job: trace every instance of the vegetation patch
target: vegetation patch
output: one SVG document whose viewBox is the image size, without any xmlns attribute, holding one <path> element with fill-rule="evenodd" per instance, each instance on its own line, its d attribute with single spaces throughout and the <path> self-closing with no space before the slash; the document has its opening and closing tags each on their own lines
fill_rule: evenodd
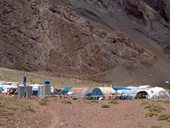
<svg viewBox="0 0 170 128">
<path fill-rule="evenodd" d="M 170 100 L 167 100 L 163 101 L 163 103 L 168 104 L 170 104 Z"/>
<path fill-rule="evenodd" d="M 36 111 L 29 105 L 22 105 L 21 108 L 23 112 L 29 112 L 27 111 L 32 112 L 34 113 Z"/>
<path fill-rule="evenodd" d="M 72 102 L 67 100 L 61 101 L 63 104 L 72 104 Z"/>
<path fill-rule="evenodd" d="M 99 102 L 95 100 L 91 100 L 91 103 L 97 103 Z"/>
<path fill-rule="evenodd" d="M 144 103 L 142 104 L 146 104 L 145 109 L 148 109 L 148 113 L 146 113 L 145 117 L 154 117 L 159 116 L 158 119 L 160 117 L 159 114 L 166 109 L 164 108 L 158 104 L 152 103 L 153 104 L 145 103 Z"/>
<path fill-rule="evenodd" d="M 84 100 L 83 103 L 87 104 L 91 104 L 91 102 L 87 100 Z"/>
<path fill-rule="evenodd" d="M 42 98 L 44 99 L 41 99 L 37 102 L 42 106 L 44 106 L 48 104 L 48 99 Z"/>
<path fill-rule="evenodd" d="M 32 107 L 31 105 L 24 103 L 16 103 L 15 105 L 11 106 L 8 107 L 8 109 L 16 111 L 14 110 L 21 110 L 23 112 L 33 112 L 34 114 L 35 111 Z"/>
<path fill-rule="evenodd" d="M 6 110 L 0 109 L 0 115 L 5 116 L 5 117 L 13 115 L 13 112 L 9 110 Z"/>
<path fill-rule="evenodd" d="M 151 126 L 151 128 L 163 128 L 160 126 Z"/>
<path fill-rule="evenodd" d="M 148 101 L 143 101 L 141 104 L 142 106 L 149 105 L 151 103 Z"/>
<path fill-rule="evenodd" d="M 14 110 L 15 111 L 19 109 L 19 107 L 14 105 L 10 106 L 8 106 L 7 109 L 10 110 Z"/>
<path fill-rule="evenodd" d="M 170 104 L 170 100 L 156 100 L 152 102 L 158 102 L 168 104 Z"/>
<path fill-rule="evenodd" d="M 151 117 L 158 116 L 158 113 L 152 112 L 148 112 L 146 115 L 146 117 Z"/>
<path fill-rule="evenodd" d="M 160 116 L 159 114 L 158 120 L 161 121 L 165 120 L 169 122 L 170 120 L 170 114 L 161 114 Z"/>
<path fill-rule="evenodd" d="M 6 98 L 2 96 L 0 96 L 0 114 L 6 116 L 10 116 L 14 114 L 15 112 L 13 111 L 19 111 L 17 110 L 24 112 L 35 112 L 35 110 L 27 103 L 21 102 L 20 100 L 10 97 Z"/>
<path fill-rule="evenodd" d="M 110 105 L 106 104 L 105 104 L 100 107 L 104 108 L 110 108 Z"/>
<path fill-rule="evenodd" d="M 4 100 L 4 97 L 0 95 L 0 101 Z"/>
<path fill-rule="evenodd" d="M 119 104 L 119 102 L 115 100 L 113 100 L 108 103 L 110 104 Z"/>
<path fill-rule="evenodd" d="M 149 112 L 157 113 L 161 113 L 164 109 L 165 110 L 164 108 L 159 105 L 155 104 L 150 104 L 148 105 L 144 108 L 149 110 Z"/>
<path fill-rule="evenodd" d="M 164 101 L 162 100 L 155 100 L 152 102 L 158 102 L 162 103 Z"/>
</svg>

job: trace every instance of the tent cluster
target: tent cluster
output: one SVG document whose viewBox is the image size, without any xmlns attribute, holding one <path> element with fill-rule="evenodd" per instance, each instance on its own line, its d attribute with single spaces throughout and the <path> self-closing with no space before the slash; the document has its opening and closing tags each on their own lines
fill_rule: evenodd
<svg viewBox="0 0 170 128">
<path fill-rule="evenodd" d="M 152 87 L 149 85 L 143 85 L 145 86 L 134 87 L 136 86 L 118 87 L 100 87 L 82 88 L 65 88 L 62 90 L 68 90 L 66 91 L 68 92 L 64 91 L 65 96 L 66 95 L 72 97 L 92 99 L 100 100 L 101 99 L 140 99 L 144 98 L 149 99 L 168 98 L 170 98 L 170 94 L 164 89 L 160 87 Z"/>
<path fill-rule="evenodd" d="M 92 87 L 90 88 L 72 88 L 68 91 L 67 95 L 73 97 L 77 97 L 91 99 L 101 99 L 105 97 L 106 98 L 110 98 L 108 97 L 113 98 L 111 97 L 115 95 L 115 89 L 114 91 L 112 87 Z"/>
<path fill-rule="evenodd" d="M 42 85 L 36 84 L 31 84 L 27 85 L 29 91 L 27 92 L 28 96 L 33 96 L 31 95 L 42 97 L 51 96 L 53 95 L 70 97 L 75 98 L 95 99 L 97 100 L 106 99 L 139 99 L 144 98 L 151 99 L 166 98 L 170 98 L 170 95 L 167 90 L 164 89 L 160 87 L 152 87 L 149 85 L 145 85 L 137 87 L 136 86 L 116 87 L 82 87 L 80 88 L 68 87 L 60 89 L 55 88 L 50 85 L 50 81 L 44 81 L 46 82 Z M 16 82 L 7 82 L 1 81 L 0 84 L 0 92 L 7 94 L 9 92 L 12 94 L 19 94 L 19 96 L 24 95 L 25 92 L 24 91 L 25 89 L 23 84 L 20 84 Z"/>
<path fill-rule="evenodd" d="M 50 85 L 49 81 L 46 81 L 48 82 L 41 85 L 39 84 L 29 84 L 27 83 L 24 87 L 24 84 L 23 83 L 15 82 L 0 81 L 0 93 L 4 94 L 8 94 L 11 95 L 9 94 L 15 95 L 15 94 L 17 95 L 18 93 L 18 97 L 26 97 L 24 96 L 28 97 L 32 96 L 32 95 L 41 97 L 42 98 L 47 96 L 51 96 L 49 95 L 55 92 L 54 88 Z"/>
<path fill-rule="evenodd" d="M 145 86 L 133 87 L 135 86 L 130 86 L 123 88 L 118 89 L 116 88 L 118 96 L 121 99 L 138 99 L 145 98 L 149 99 L 164 98 L 170 98 L 170 96 L 168 92 L 169 91 L 167 91 L 164 89 L 160 87 L 152 87 L 149 85 L 143 85 Z M 114 87 L 113 89 L 115 89 Z"/>
<path fill-rule="evenodd" d="M 19 86 L 19 83 L 17 82 L 12 82 L 0 81 L 0 92 L 3 93 L 7 94 L 8 92 L 13 93 L 15 94 L 18 86 Z"/>
</svg>

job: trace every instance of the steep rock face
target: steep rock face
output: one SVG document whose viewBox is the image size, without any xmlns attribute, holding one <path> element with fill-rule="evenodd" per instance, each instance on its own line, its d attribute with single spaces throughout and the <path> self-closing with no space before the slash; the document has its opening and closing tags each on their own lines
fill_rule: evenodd
<svg viewBox="0 0 170 128">
<path fill-rule="evenodd" d="M 70 0 L 72 5 L 76 8 L 77 8 L 77 12 L 78 12 L 82 15 L 102 24 L 114 30 L 128 31 L 127 33 L 130 31 L 134 31 L 134 33 L 139 33 L 144 36 L 149 38 L 158 44 L 164 49 L 165 53 L 169 53 L 170 41 L 170 35 L 169 37 L 170 29 L 170 1 L 166 0 L 82 0 L 78 1 L 74 0 Z"/>
<path fill-rule="evenodd" d="M 170 67 L 168 58 L 165 56 L 169 54 L 170 42 L 170 38 L 169 33 L 170 35 L 169 12 L 170 7 L 169 5 L 169 1 L 165 0 L 145 0 L 91 0 L 70 0 L 71 5 L 72 5 L 79 15 L 89 19 L 105 27 L 109 31 L 119 31 L 125 33 L 125 35 L 128 35 L 137 42 L 140 46 L 149 49 L 159 57 L 155 57 L 156 61 L 152 64 L 151 61 L 137 61 L 140 63 L 136 64 L 133 60 L 132 63 L 134 64 L 117 65 L 114 69 L 107 72 L 101 73 L 93 76 L 91 79 L 99 81 L 106 82 L 104 81 L 110 82 L 114 85 L 118 85 L 131 84 L 129 85 L 138 84 L 153 84 L 155 85 L 164 80 L 169 79 L 170 73 Z"/>
<path fill-rule="evenodd" d="M 164 48 L 165 53 L 169 53 L 170 51 L 169 46 L 170 48 L 170 35 L 169 37 L 170 31 L 170 1 L 166 0 L 141 0 L 137 1 L 133 0 L 127 0 L 129 1 L 124 0 L 120 1 L 121 0 L 117 0 L 117 2 L 120 6 L 127 14 L 132 20 L 140 26 L 139 30 L 145 33 L 145 35 L 149 37 L 155 41 L 159 44 Z M 142 27 L 144 27 L 143 31 L 142 28 Z"/>
<path fill-rule="evenodd" d="M 150 61 L 153 57 L 151 53 L 144 49 L 139 47 L 136 43 L 122 34 L 105 29 L 102 24 L 97 24 L 84 18 L 77 14 L 77 13 L 67 0 L 20 0 L 12 1 L 14 0 L 0 0 L 0 59 L 0 66 L 24 70 L 33 71 L 37 70 L 56 71 L 60 71 L 67 72 L 71 71 L 83 73 L 94 73 L 106 71 L 112 69 L 118 65 L 129 64 L 139 64 L 144 61 Z M 90 2 L 89 0 L 84 2 Z"/>
</svg>

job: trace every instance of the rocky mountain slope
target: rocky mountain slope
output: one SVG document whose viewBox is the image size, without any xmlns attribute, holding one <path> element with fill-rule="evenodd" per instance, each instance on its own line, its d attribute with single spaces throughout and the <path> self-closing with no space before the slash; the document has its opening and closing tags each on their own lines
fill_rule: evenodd
<svg viewBox="0 0 170 128">
<path fill-rule="evenodd" d="M 169 7 L 170 3 L 166 0 L 161 0 L 161 3 L 154 0 L 149 1 L 141 0 L 137 1 L 133 0 L 83 0 L 26 0 L 18 0 L 14 1 L 10 0 L 0 0 L 0 66 L 4 67 L 30 71 L 35 71 L 42 70 L 56 72 L 60 73 L 93 74 L 99 73 L 112 70 L 121 65 L 124 67 L 131 65 L 135 67 L 139 65 L 142 66 L 151 66 L 155 63 L 159 62 L 160 58 L 164 57 L 163 51 L 168 54 L 169 52 L 170 35 L 169 37 L 170 28 L 169 18 L 170 18 Z M 167 76 L 166 71 L 161 73 Z M 165 66 L 161 71 L 168 67 Z M 161 48 L 164 50 L 156 50 Z M 158 43 L 161 46 L 157 46 Z"/>
<path fill-rule="evenodd" d="M 144 36 L 161 45 L 165 52 L 169 54 L 170 36 L 169 37 L 170 29 L 170 20 L 169 22 L 170 16 L 170 2 L 167 0 L 137 0 L 139 1 L 133 0 L 101 0 L 82 0 L 78 1 L 74 0 L 71 0 L 72 5 L 77 8 L 78 12 L 83 15 L 91 19 L 101 23 L 106 26 L 113 30 L 122 30 L 122 32 L 127 32 L 127 35 L 132 32 L 136 33 L 141 36 L 143 35 Z"/>
<path fill-rule="evenodd" d="M 125 0 L 121 1 L 117 1 L 122 8 L 133 21 L 133 22 L 137 23 L 140 27 L 138 30 L 143 33 L 150 38 L 159 44 L 164 48 L 164 52 L 169 54 L 170 50 L 170 35 L 169 37 L 170 31 L 170 1 L 166 0 L 138 0 L 140 1 L 130 0 L 127 1 Z M 142 30 L 143 26 L 145 28 Z"/>
</svg>

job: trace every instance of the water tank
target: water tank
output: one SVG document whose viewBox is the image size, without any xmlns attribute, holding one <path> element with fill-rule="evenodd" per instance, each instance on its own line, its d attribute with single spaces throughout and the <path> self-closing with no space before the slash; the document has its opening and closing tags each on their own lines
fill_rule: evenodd
<svg viewBox="0 0 170 128">
<path fill-rule="evenodd" d="M 51 92 L 51 86 L 49 85 L 42 85 L 38 87 L 38 95 L 40 98 L 44 98 L 50 96 Z"/>
<path fill-rule="evenodd" d="M 18 97 L 31 97 L 32 95 L 32 86 L 25 86 L 27 87 L 22 86 L 18 86 L 17 90 L 18 92 Z"/>
</svg>

